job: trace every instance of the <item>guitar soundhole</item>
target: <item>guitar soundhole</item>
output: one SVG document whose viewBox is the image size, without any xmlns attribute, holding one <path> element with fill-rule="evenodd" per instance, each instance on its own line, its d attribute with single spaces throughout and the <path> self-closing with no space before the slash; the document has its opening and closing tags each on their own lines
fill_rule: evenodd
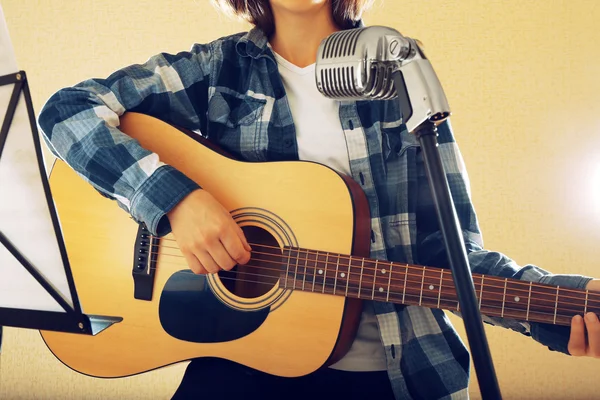
<svg viewBox="0 0 600 400">
<path fill-rule="evenodd" d="M 219 272 L 219 276 L 224 286 L 232 293 L 243 298 L 254 298 L 259 297 L 265 294 L 278 284 L 283 265 L 282 256 L 282 250 L 277 242 L 272 235 L 263 229 L 253 226 L 248 226 L 242 228 L 249 244 L 253 250 L 250 261 L 244 265 L 238 265 L 230 271 L 223 271 Z"/>
</svg>

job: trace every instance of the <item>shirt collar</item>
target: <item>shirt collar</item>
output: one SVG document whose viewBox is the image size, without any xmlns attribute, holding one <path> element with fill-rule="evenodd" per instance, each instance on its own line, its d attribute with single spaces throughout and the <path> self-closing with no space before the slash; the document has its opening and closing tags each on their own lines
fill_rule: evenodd
<svg viewBox="0 0 600 400">
<path fill-rule="evenodd" d="M 262 30 L 257 27 L 254 27 L 240 38 L 240 40 L 236 44 L 236 50 L 240 56 L 244 57 L 248 56 L 256 59 L 262 55 L 269 52 L 268 45 L 268 39 Z"/>
</svg>

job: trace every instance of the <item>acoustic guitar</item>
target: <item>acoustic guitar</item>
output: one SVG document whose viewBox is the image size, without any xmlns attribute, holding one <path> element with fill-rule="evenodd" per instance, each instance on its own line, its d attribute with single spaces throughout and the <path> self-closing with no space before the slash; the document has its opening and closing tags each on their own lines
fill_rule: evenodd
<svg viewBox="0 0 600 400">
<path fill-rule="evenodd" d="M 121 118 L 121 129 L 214 195 L 240 224 L 253 249 L 250 263 L 219 274 L 197 275 L 190 271 L 172 235 L 156 238 L 134 221 L 112 201 L 102 197 L 63 162 L 57 162 L 49 179 L 63 230 L 74 279 L 84 312 L 96 315 L 120 316 L 124 319 L 96 336 L 41 331 L 42 337 L 53 354 L 67 366 L 85 375 L 109 378 L 130 376 L 199 357 L 225 358 L 271 374 L 290 377 L 303 375 L 335 362 L 347 352 L 356 331 L 364 298 L 401 304 L 460 311 L 451 270 L 369 259 L 370 217 L 366 196 L 356 182 L 320 164 L 302 161 L 255 163 L 237 161 L 198 135 L 146 115 L 129 112 Z M 600 312 L 600 296 L 594 293 L 491 276 L 472 274 L 482 314 L 569 326 L 571 316 L 589 311 Z"/>
</svg>

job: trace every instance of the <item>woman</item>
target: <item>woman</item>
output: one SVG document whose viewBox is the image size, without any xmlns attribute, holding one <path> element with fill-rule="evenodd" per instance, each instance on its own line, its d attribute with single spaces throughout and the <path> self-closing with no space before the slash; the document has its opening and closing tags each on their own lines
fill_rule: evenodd
<svg viewBox="0 0 600 400">
<path fill-rule="evenodd" d="M 144 113 L 200 133 L 239 158 L 249 161 L 306 160 L 320 162 L 354 178 L 368 196 L 372 219 L 371 257 L 439 267 L 448 266 L 418 145 L 404 127 L 395 101 L 341 103 L 322 97 L 314 85 L 314 64 L 319 43 L 332 32 L 359 26 L 363 12 L 370 5 L 368 0 L 221 0 L 214 3 L 221 10 L 248 18 L 256 27 L 249 32 L 237 34 L 205 44 L 197 44 L 189 51 L 174 55 L 158 54 L 142 65 L 129 66 L 104 79 L 91 79 L 60 91 L 49 99 L 38 119 L 50 150 L 80 173 L 103 194 L 111 198 L 154 234 L 163 235 L 172 231 L 190 267 L 196 274 L 214 273 L 248 262 L 252 249 L 228 212 L 205 190 L 119 131 L 119 116 L 127 111 Z M 279 398 L 331 396 L 335 398 L 418 398 L 467 397 L 469 377 L 469 354 L 442 311 L 416 307 L 401 307 L 382 302 L 366 302 L 357 338 L 348 354 L 335 365 L 306 377 L 291 379 L 272 377 L 226 361 L 207 359 L 192 362 L 175 398 L 185 398 L 213 392 L 226 398 L 241 394 L 246 398 Z M 519 268 L 507 256 L 483 249 L 475 212 L 470 200 L 467 179 L 449 122 L 438 127 L 440 147 L 459 215 L 472 268 L 474 272 L 576 288 L 598 289 L 598 281 L 587 277 L 553 275 L 532 265 Z M 574 318 L 571 329 L 490 317 L 485 321 L 518 331 L 557 351 L 574 355 L 600 356 L 600 323 L 595 315 Z M 585 325 L 590 337 L 586 342 Z"/>
</svg>

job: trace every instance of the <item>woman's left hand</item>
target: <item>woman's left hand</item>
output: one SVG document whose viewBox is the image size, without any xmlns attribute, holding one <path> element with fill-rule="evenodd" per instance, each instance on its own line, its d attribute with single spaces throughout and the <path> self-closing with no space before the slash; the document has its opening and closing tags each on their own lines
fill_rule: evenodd
<svg viewBox="0 0 600 400">
<path fill-rule="evenodd" d="M 571 330 L 570 339 L 568 345 L 568 350 L 571 355 L 580 357 L 585 356 L 589 357 L 600 358 L 600 322 L 597 315 L 590 312 L 583 317 L 580 315 L 573 317 L 571 324 Z M 588 283 L 586 289 L 592 291 L 596 291 L 600 293 L 600 279 L 594 279 Z"/>
</svg>

